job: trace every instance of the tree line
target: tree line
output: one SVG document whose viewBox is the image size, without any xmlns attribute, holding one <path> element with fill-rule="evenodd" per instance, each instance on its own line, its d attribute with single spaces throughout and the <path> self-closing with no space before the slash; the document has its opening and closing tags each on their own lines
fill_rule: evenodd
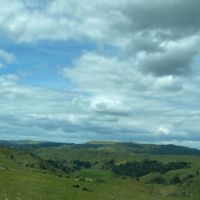
<svg viewBox="0 0 200 200">
<path fill-rule="evenodd" d="M 39 164 L 40 169 L 42 169 L 46 170 L 50 167 L 48 166 L 51 166 L 57 169 L 61 169 L 62 171 L 67 173 L 74 172 L 74 169 L 65 165 L 61 162 L 52 160 L 53 159 L 48 159 L 50 160 L 41 160 Z"/>
<path fill-rule="evenodd" d="M 79 166 L 82 166 L 86 168 L 90 168 L 92 165 L 93 164 L 88 161 L 86 162 L 78 160 L 74 160 L 73 163 Z"/>
<path fill-rule="evenodd" d="M 148 174 L 154 172 L 158 172 L 162 174 L 164 174 L 171 170 L 175 170 L 184 168 L 188 167 L 188 164 L 190 163 L 184 162 L 173 162 L 166 164 L 161 164 L 163 163 L 156 160 L 152 160 L 146 159 L 141 162 L 134 161 L 132 162 L 127 162 L 123 164 L 117 165 L 115 165 L 112 169 L 112 170 L 116 175 L 120 175 L 120 176 L 124 175 L 132 177 L 140 177 Z"/>
</svg>

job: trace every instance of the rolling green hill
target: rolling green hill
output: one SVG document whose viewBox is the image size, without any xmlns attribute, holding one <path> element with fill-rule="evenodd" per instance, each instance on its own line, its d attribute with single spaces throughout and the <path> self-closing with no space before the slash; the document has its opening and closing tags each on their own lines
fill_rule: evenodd
<svg viewBox="0 0 200 200">
<path fill-rule="evenodd" d="M 0 171 L 0 185 L 1 191 L 0 196 L 0 200 L 4 200 L 6 197 L 12 200 L 17 199 L 25 200 L 30 199 L 35 199 L 42 200 L 46 199 L 51 200 L 57 199 L 62 200 L 68 199 L 81 200 L 94 200 L 92 199 L 100 200 L 104 199 L 106 200 L 111 199 L 120 200 L 139 199 L 162 200 L 173 199 L 173 198 L 161 196 L 156 193 L 152 188 L 140 182 L 134 180 L 128 179 L 106 179 L 106 181 L 99 183 L 80 181 L 78 182 L 73 179 L 61 178 L 54 176 L 46 174 L 42 174 L 34 173 L 26 171 L 5 171 Z M 80 188 L 73 187 L 71 186 L 79 184 Z M 85 188 L 92 191 L 92 192 L 84 190 L 82 189 Z"/>
<path fill-rule="evenodd" d="M 40 173 L 47 173 L 49 174 L 66 176 L 70 173 L 67 173 L 60 168 L 58 166 L 57 168 L 48 162 L 45 161 L 39 157 L 30 153 L 26 152 L 22 150 L 19 150 L 3 146 L 0 146 L 0 167 L 4 168 L 8 170 L 25 170 L 36 171 Z"/>
<path fill-rule="evenodd" d="M 200 155 L 200 150 L 181 146 L 171 145 L 166 145 L 144 144 L 139 144 L 131 142 L 125 142 L 103 141 L 92 141 L 81 144 L 67 143 L 50 142 L 46 141 L 37 141 L 27 140 L 13 141 L 15 140 L 6 141 L 0 140 L 0 145 L 2 145 L 10 147 L 19 147 L 17 148 L 22 149 L 28 146 L 32 146 L 33 148 L 42 147 L 56 147 L 60 148 L 64 147 L 74 149 L 96 149 L 108 152 L 123 152 L 130 151 L 134 153 L 146 153 L 154 155 Z"/>
<path fill-rule="evenodd" d="M 73 199 L 120 199 L 160 199 L 160 200 L 177 198 L 178 199 L 200 199 L 199 183 L 200 179 L 199 173 L 200 171 L 200 156 L 198 156 L 199 150 L 182 147 L 167 145 L 155 145 L 139 144 L 127 142 L 126 143 L 118 142 L 102 142 L 94 141 L 83 144 L 73 144 L 71 143 L 51 146 L 51 142 L 32 143 L 28 144 L 25 142 L 21 141 L 15 146 L 10 147 L 0 146 L 0 183 L 1 192 L 0 196 L 0 200 L 5 198 L 14 199 L 64 199 L 68 198 Z M 146 175 L 142 171 L 139 177 L 130 177 L 123 172 L 117 175 L 112 167 L 121 165 L 128 166 L 127 162 L 137 161 L 141 169 L 149 171 Z M 93 182 L 79 181 L 75 181 L 76 177 L 93 179 Z M 188 164 L 176 169 L 173 169 L 177 162 L 186 162 Z M 171 167 L 163 173 L 159 172 L 159 167 L 168 166 L 169 162 Z M 143 166 L 144 161 L 151 164 Z M 170 153 L 169 147 L 175 150 Z M 83 190 L 84 187 L 93 192 Z M 79 188 L 71 187 L 78 184 Z M 160 149 L 161 153 L 155 153 Z M 177 152 L 178 155 L 172 155 Z M 26 186 L 26 190 L 22 189 Z M 156 163 L 160 164 L 157 167 Z M 158 170 L 150 173 L 153 170 Z"/>
</svg>

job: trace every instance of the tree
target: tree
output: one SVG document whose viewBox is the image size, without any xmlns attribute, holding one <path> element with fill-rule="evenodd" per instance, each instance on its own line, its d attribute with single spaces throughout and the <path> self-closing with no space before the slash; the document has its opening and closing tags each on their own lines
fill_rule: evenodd
<svg viewBox="0 0 200 200">
<path fill-rule="evenodd" d="M 11 155 L 10 158 L 13 159 L 13 155 Z"/>
<path fill-rule="evenodd" d="M 188 179 L 193 178 L 194 178 L 194 175 L 189 174 L 188 177 Z"/>
<path fill-rule="evenodd" d="M 197 177 L 199 175 L 199 171 L 197 171 L 196 173 Z"/>
<path fill-rule="evenodd" d="M 180 182 L 180 180 L 178 176 L 177 176 L 173 177 L 173 179 L 169 182 L 176 184 Z"/>
</svg>

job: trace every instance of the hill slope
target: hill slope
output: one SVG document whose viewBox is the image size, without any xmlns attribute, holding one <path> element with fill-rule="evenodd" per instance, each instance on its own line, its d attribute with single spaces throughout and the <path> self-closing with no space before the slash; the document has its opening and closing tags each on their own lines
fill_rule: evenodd
<svg viewBox="0 0 200 200">
<path fill-rule="evenodd" d="M 0 146 L 0 167 L 5 168 L 0 171 L 0 185 L 1 191 L 0 196 L 0 200 L 7 198 L 11 199 L 49 199 L 79 199 L 84 200 L 97 199 L 114 199 L 118 200 L 125 199 L 137 199 L 164 200 L 177 198 L 178 199 L 200 199 L 199 183 L 200 177 L 197 173 L 200 169 L 200 156 L 176 155 L 153 155 L 145 153 L 136 153 L 131 150 L 136 149 L 142 149 L 134 144 L 119 144 L 115 144 L 100 146 L 97 148 L 78 148 L 74 148 L 73 145 L 68 145 L 57 148 L 51 148 L 37 147 L 33 151 L 38 151 L 36 156 L 23 150 L 19 150 L 6 147 Z M 164 174 L 154 172 L 138 178 L 141 180 L 139 181 L 126 176 L 120 177 L 113 176 L 111 172 L 111 168 L 107 169 L 101 169 L 102 165 L 106 166 L 113 157 L 116 164 L 133 160 L 139 161 L 149 158 L 153 160 L 158 160 L 164 163 L 180 161 L 184 161 L 191 162 L 189 167 L 176 170 L 171 170 Z M 79 171 L 70 172 L 70 177 L 66 178 L 66 172 L 62 174 L 62 170 L 55 168 L 47 162 L 41 159 L 38 155 L 40 155 L 46 160 L 51 158 L 58 162 L 65 158 L 67 162 L 76 159 L 88 161 L 92 161 L 92 167 L 88 169 L 83 168 Z M 88 178 L 93 179 L 93 182 L 79 181 L 74 181 L 77 175 L 82 178 Z M 24 164 L 28 164 L 34 163 L 35 167 L 29 169 Z M 47 168 L 46 170 L 40 168 L 41 161 Z M 171 181 L 176 177 L 180 180 L 176 183 Z M 93 191 L 92 192 L 83 190 L 83 187 Z M 71 187 L 74 185 L 79 185 L 79 188 Z M 63 175 L 63 177 L 59 177 L 56 175 Z M 33 149 L 31 145 L 29 149 Z"/>
</svg>

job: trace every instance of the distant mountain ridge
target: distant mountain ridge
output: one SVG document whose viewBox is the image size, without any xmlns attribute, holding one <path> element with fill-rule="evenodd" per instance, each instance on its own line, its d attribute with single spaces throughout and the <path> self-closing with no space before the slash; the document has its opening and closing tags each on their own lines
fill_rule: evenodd
<svg viewBox="0 0 200 200">
<path fill-rule="evenodd" d="M 1 140 L 0 141 L 0 145 L 7 146 L 14 144 L 12 143 L 7 141 Z"/>
<path fill-rule="evenodd" d="M 127 142 L 97 141 L 92 141 L 81 144 L 69 143 L 54 142 L 46 141 L 21 140 L 18 141 L 12 140 L 0 140 L 0 145 L 15 148 L 15 147 L 34 146 L 39 148 L 40 147 L 44 147 L 48 148 L 53 147 L 61 147 L 66 145 L 73 149 L 96 149 L 100 150 L 109 149 L 110 151 L 114 150 L 119 151 L 121 150 L 126 151 L 131 151 L 137 153 L 147 153 L 155 155 L 191 155 L 200 156 L 200 150 L 193 148 L 186 147 L 182 146 L 178 146 L 170 144 L 166 145 L 146 144 L 139 144 L 132 142 Z"/>
<path fill-rule="evenodd" d="M 51 142 L 49 141 L 41 141 L 25 140 L 21 140 L 17 141 L 13 140 L 3 141 L 5 140 L 0 140 L 0 145 L 1 145 L 9 147 L 17 147 L 29 145 L 33 146 L 44 147 L 58 147 L 62 145 L 65 145 L 66 143 Z"/>
<path fill-rule="evenodd" d="M 196 155 L 200 156 L 200 150 L 192 148 L 184 147 L 182 146 L 178 146 L 170 144 L 168 145 L 162 145 L 158 148 L 151 149 L 149 152 L 150 154 L 159 155 L 167 155 L 165 154 L 174 155 Z"/>
</svg>

